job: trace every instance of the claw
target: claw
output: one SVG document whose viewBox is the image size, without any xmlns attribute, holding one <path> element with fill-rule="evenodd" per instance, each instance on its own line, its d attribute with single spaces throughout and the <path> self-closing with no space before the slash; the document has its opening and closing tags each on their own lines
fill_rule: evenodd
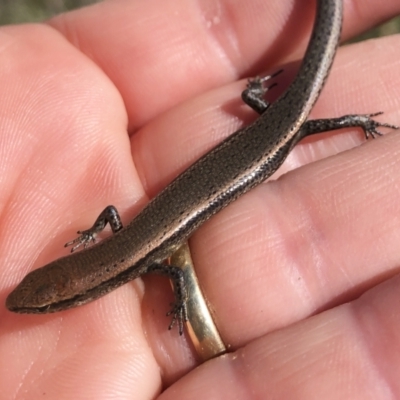
<svg viewBox="0 0 400 400">
<path fill-rule="evenodd" d="M 71 249 L 71 253 L 72 253 L 76 250 L 83 245 L 83 248 L 86 249 L 91 243 L 95 243 L 96 239 L 96 234 L 94 233 L 90 230 L 85 230 L 87 231 L 80 231 L 76 232 L 81 235 L 80 236 L 73 240 L 68 242 L 64 245 L 64 247 L 68 247 L 69 246 L 74 245 Z"/>
<path fill-rule="evenodd" d="M 382 112 L 377 112 L 375 113 L 360 115 L 360 121 L 363 122 L 362 127 L 364 131 L 366 139 L 369 139 L 370 137 L 374 139 L 378 136 L 382 136 L 384 134 L 377 129 L 379 127 L 384 127 L 396 130 L 400 128 L 399 126 L 394 125 L 386 123 L 382 123 L 374 120 L 371 118 L 382 114 L 384 113 Z"/>
<path fill-rule="evenodd" d="M 179 335 L 183 334 L 184 327 L 183 322 L 185 322 L 188 320 L 187 313 L 186 305 L 187 304 L 183 303 L 178 305 L 177 304 L 173 305 L 172 309 L 167 313 L 167 316 L 173 315 L 171 322 L 168 328 L 170 330 L 172 329 L 174 325 L 178 322 L 178 327 Z"/>
</svg>

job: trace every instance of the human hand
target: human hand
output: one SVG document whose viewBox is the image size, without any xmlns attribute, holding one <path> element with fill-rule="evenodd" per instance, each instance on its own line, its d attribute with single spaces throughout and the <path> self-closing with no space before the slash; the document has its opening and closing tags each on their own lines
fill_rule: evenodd
<svg viewBox="0 0 400 400">
<path fill-rule="evenodd" d="M 169 283 L 155 276 L 137 280 L 88 305 L 56 314 L 39 316 L 11 314 L 3 306 L 0 347 L 2 356 L 0 385 L 3 399 L 72 398 L 153 398 L 170 386 L 159 398 L 295 398 L 383 398 L 386 393 L 396 396 L 400 341 L 397 334 L 400 323 L 398 279 L 400 209 L 398 197 L 400 139 L 397 132 L 363 145 L 363 132 L 349 130 L 311 137 L 298 145 L 278 174 L 311 162 L 276 181 L 258 187 L 207 222 L 190 240 L 196 271 L 224 340 L 233 352 L 189 371 L 199 363 L 188 339 L 166 329 L 170 321 L 164 316 L 172 299 Z M 257 116 L 239 100 L 245 82 L 236 79 L 275 70 L 283 63 L 302 57 L 313 17 L 314 3 L 304 10 L 300 2 L 290 11 L 283 2 L 201 3 L 121 0 L 103 3 L 60 16 L 48 24 L 5 27 L 0 29 L 0 88 L 0 147 L 2 223 L 0 233 L 2 305 L 6 296 L 27 272 L 67 253 L 63 246 L 79 230 L 89 226 L 108 203 L 118 206 L 125 224 L 176 175 L 225 137 Z M 340 49 L 331 76 L 310 118 L 335 117 L 345 114 L 385 111 L 382 121 L 400 124 L 400 76 L 397 63 L 400 37 L 390 37 Z M 366 3 L 358 2 L 362 16 L 351 14 L 348 1 L 345 5 L 344 38 L 400 11 L 395 1 Z"/>
</svg>

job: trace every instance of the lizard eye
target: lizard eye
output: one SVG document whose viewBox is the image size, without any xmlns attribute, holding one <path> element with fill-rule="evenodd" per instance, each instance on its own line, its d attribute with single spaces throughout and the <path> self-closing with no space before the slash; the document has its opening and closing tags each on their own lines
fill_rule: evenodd
<svg viewBox="0 0 400 400">
<path fill-rule="evenodd" d="M 57 294 L 57 289 L 55 284 L 49 283 L 43 283 L 38 286 L 32 293 L 30 301 L 32 306 L 37 307 L 44 307 L 52 303 Z"/>
</svg>

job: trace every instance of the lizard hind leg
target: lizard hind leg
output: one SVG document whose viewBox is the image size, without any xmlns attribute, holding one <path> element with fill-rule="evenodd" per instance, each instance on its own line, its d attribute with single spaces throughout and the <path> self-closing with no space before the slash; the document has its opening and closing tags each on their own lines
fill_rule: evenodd
<svg viewBox="0 0 400 400">
<path fill-rule="evenodd" d="M 188 321 L 187 304 L 188 297 L 185 279 L 184 278 L 184 273 L 182 269 L 178 267 L 170 265 L 166 265 L 161 263 L 154 263 L 147 269 L 146 273 L 156 274 L 166 276 L 172 281 L 174 290 L 175 301 L 172 305 L 172 309 L 167 314 L 167 316 L 172 315 L 172 320 L 169 326 L 170 330 L 177 322 L 178 324 L 179 334 L 182 335 L 184 322 Z"/>
</svg>

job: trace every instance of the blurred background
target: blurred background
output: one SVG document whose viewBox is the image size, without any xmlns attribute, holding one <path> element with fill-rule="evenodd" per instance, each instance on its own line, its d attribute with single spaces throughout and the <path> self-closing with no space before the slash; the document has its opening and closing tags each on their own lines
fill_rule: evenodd
<svg viewBox="0 0 400 400">
<path fill-rule="evenodd" d="M 85 6 L 102 0 L 0 0 L 0 25 L 16 23 L 33 22 L 38 22 L 60 13 L 66 11 Z M 373 37 L 392 34 L 400 31 L 400 16 L 360 36 L 355 40 L 362 40 Z"/>
<path fill-rule="evenodd" d="M 60 13 L 66 11 L 81 7 L 100 1 L 101 0 L 0 0 L 0 25 L 16 23 L 33 22 L 38 22 Z"/>
</svg>

